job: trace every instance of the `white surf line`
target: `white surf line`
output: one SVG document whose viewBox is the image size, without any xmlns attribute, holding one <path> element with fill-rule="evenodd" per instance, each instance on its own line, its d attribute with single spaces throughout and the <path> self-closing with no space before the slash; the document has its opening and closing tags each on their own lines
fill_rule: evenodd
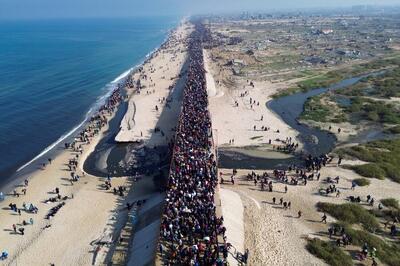
<svg viewBox="0 0 400 266">
<path fill-rule="evenodd" d="M 86 123 L 87 119 L 86 117 L 84 120 L 69 132 L 61 137 L 55 142 L 46 148 L 38 155 L 28 162 L 19 168 L 18 168 L 16 172 L 18 172 L 20 171 L 35 161 L 40 158 L 55 147 L 59 144 L 64 140 L 69 137 L 73 134 L 82 126 Z"/>
<path fill-rule="evenodd" d="M 256 205 L 259 210 L 261 209 L 261 206 L 257 200 L 250 196 L 249 196 L 243 192 L 241 191 L 239 191 L 239 193 L 248 198 L 252 200 Z"/>
<path fill-rule="evenodd" d="M 105 85 L 104 88 L 109 88 L 105 94 L 100 96 L 87 112 L 85 118 L 76 126 L 71 130 L 62 136 L 43 150 L 36 156 L 28 162 L 23 165 L 16 170 L 17 173 L 22 170 L 43 156 L 73 134 L 89 120 L 93 108 L 98 108 L 102 105 L 106 103 L 106 99 L 110 96 L 115 88 L 115 85 L 121 82 L 125 79 L 137 69 L 141 66 L 154 54 L 159 51 L 162 45 L 170 38 L 168 34 L 165 39 L 159 46 L 155 48 L 145 56 L 143 60 L 139 63 L 125 71 L 118 76 L 112 81 Z"/>
<path fill-rule="evenodd" d="M 139 64 L 134 67 L 130 68 L 121 74 L 112 81 L 105 85 L 104 88 L 108 88 L 107 92 L 103 95 L 99 96 L 95 103 L 90 107 L 86 114 L 84 119 L 70 131 L 63 135 L 58 139 L 43 150 L 36 156 L 32 159 L 17 169 L 16 172 L 18 172 L 22 170 L 34 162 L 42 157 L 46 154 L 53 149 L 63 141 L 68 138 L 75 133 L 88 122 L 92 114 L 92 112 L 95 108 L 95 112 L 104 104 L 108 101 L 107 100 L 111 95 L 114 90 L 116 85 L 124 81 L 130 73 L 131 73 L 139 66 Z"/>
</svg>

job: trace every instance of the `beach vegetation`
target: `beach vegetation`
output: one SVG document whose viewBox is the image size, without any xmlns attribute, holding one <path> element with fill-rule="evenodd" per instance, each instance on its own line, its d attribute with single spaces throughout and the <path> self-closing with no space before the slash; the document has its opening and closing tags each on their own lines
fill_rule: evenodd
<svg viewBox="0 0 400 266">
<path fill-rule="evenodd" d="M 368 179 L 364 178 L 356 178 L 358 179 L 354 179 L 353 182 L 359 186 L 366 186 L 370 185 L 370 181 Z"/>
<path fill-rule="evenodd" d="M 340 123 L 348 121 L 348 119 L 346 115 L 341 109 L 337 107 L 337 104 L 325 98 L 325 95 L 316 96 L 308 98 L 304 105 L 304 109 L 301 115 L 300 114 L 300 119 L 305 120 L 309 120 L 326 123 L 327 122 Z"/>
<path fill-rule="evenodd" d="M 375 209 L 371 210 L 371 213 L 375 215 L 377 217 L 381 219 L 383 219 L 389 222 L 395 221 L 396 220 L 400 220 L 400 209 L 391 208 L 388 208 L 384 209 Z"/>
<path fill-rule="evenodd" d="M 272 95 L 272 98 L 275 99 L 291 95 L 301 91 L 298 87 L 294 86 L 295 87 L 290 87 L 286 89 L 278 91 L 278 92 Z"/>
<path fill-rule="evenodd" d="M 384 123 L 395 124 L 400 124 L 400 113 L 397 109 L 393 104 L 387 104 L 383 102 L 377 101 L 371 101 L 371 100 L 366 103 L 363 106 L 361 110 L 364 112 L 364 116 L 369 120 L 373 121 L 374 122 Z"/>
<path fill-rule="evenodd" d="M 356 173 L 362 176 L 368 177 L 371 178 L 375 178 L 383 180 L 385 177 L 385 173 L 383 169 L 381 168 L 376 164 L 372 163 L 369 164 L 357 165 L 351 167 Z"/>
<path fill-rule="evenodd" d="M 374 122 L 380 123 L 395 124 L 395 125 L 400 124 L 400 113 L 396 106 L 392 104 L 379 101 L 372 100 L 364 97 L 357 96 L 352 98 L 349 106 L 343 108 L 346 113 L 351 114 L 359 113 L 359 114 L 364 120 L 368 120 Z"/>
<path fill-rule="evenodd" d="M 361 224 L 367 231 L 373 232 L 379 228 L 379 223 L 375 216 L 371 214 L 368 210 L 357 204 L 351 203 L 339 204 L 335 204 L 322 202 L 318 202 L 317 207 L 319 211 L 328 213 L 329 214 L 338 220 L 350 224 Z"/>
<path fill-rule="evenodd" d="M 345 229 L 346 234 L 352 238 L 352 244 L 361 247 L 366 243 L 369 248 L 376 248 L 376 255 L 379 260 L 387 265 L 392 266 L 396 266 L 400 265 L 400 248 L 399 244 L 395 243 L 389 243 L 377 236 L 371 233 L 367 232 L 363 230 L 357 230 L 352 228 L 349 224 L 342 223 L 338 225 Z"/>
<path fill-rule="evenodd" d="M 399 209 L 399 201 L 397 199 L 391 198 L 384 198 L 386 199 L 382 199 L 381 202 L 383 205 L 389 208 Z"/>
<path fill-rule="evenodd" d="M 344 251 L 338 247 L 332 242 L 324 241 L 316 238 L 308 241 L 306 247 L 309 252 L 315 256 L 323 260 L 328 264 L 334 266 L 349 266 L 353 265 L 351 256 Z"/>
<path fill-rule="evenodd" d="M 308 98 L 304 105 L 304 109 L 300 117 L 301 119 L 306 120 L 311 120 L 321 122 L 326 122 L 328 118 L 330 111 L 329 107 L 327 105 L 323 105 L 321 101 L 321 96 L 318 96 L 314 97 Z"/>
<path fill-rule="evenodd" d="M 366 162 L 368 164 L 351 166 L 352 169 L 359 174 L 365 177 L 376 178 L 381 179 L 386 178 L 390 178 L 392 181 L 400 183 L 400 139 L 392 139 L 388 140 L 383 140 L 375 141 L 360 145 L 342 149 L 337 152 L 340 154 L 347 155 L 361 160 Z"/>
</svg>

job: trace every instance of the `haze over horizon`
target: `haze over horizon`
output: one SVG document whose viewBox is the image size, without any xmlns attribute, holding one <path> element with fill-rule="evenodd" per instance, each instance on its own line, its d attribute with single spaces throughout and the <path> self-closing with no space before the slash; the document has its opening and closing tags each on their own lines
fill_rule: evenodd
<svg viewBox="0 0 400 266">
<path fill-rule="evenodd" d="M 400 5 L 400 0 L 339 0 L 322 3 L 317 0 L 290 0 L 277 2 L 270 0 L 247 0 L 246 2 L 239 0 L 220 0 L 217 2 L 213 0 L 193 1 L 189 0 L 185 1 L 181 0 L 152 0 L 148 1 L 128 0 L 71 0 L 67 1 L 53 0 L 0 0 L 0 19 L 36 19 L 59 18 L 66 18 L 125 17 L 156 15 L 178 15 L 208 13 L 223 13 L 245 11 L 272 11 L 289 9 L 326 8 L 343 8 L 355 5 Z"/>
</svg>

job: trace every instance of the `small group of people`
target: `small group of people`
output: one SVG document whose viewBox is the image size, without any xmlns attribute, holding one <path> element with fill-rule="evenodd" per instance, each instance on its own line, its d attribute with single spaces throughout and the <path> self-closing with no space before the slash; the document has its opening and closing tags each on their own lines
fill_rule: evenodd
<svg viewBox="0 0 400 266">
<path fill-rule="evenodd" d="M 279 205 L 284 206 L 282 207 L 284 210 L 291 209 L 291 201 L 283 201 L 285 200 L 281 197 L 279 201 Z M 272 202 L 275 206 L 276 202 L 276 197 L 273 197 L 272 200 Z"/>
</svg>

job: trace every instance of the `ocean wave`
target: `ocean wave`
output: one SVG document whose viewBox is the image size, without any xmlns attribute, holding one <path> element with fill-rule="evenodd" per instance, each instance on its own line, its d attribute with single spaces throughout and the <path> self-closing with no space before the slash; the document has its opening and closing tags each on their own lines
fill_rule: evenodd
<svg viewBox="0 0 400 266">
<path fill-rule="evenodd" d="M 133 67 L 124 72 L 112 81 L 111 84 L 115 84 L 120 82 L 124 79 L 133 71 L 135 67 Z"/>
</svg>

